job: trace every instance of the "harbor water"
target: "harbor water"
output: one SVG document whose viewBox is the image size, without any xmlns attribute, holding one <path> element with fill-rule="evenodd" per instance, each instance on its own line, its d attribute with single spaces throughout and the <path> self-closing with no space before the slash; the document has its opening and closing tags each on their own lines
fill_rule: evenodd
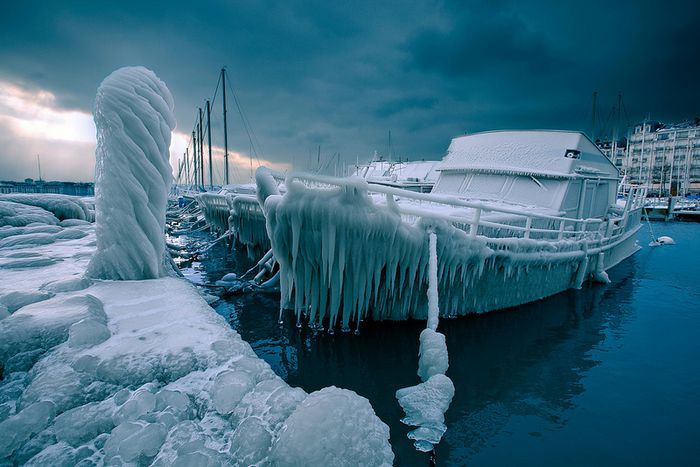
<svg viewBox="0 0 700 467">
<path fill-rule="evenodd" d="M 650 230 L 645 224 L 637 235 L 642 250 L 609 272 L 610 285 L 591 284 L 527 305 L 488 314 L 440 321 L 439 330 L 446 335 L 450 361 L 448 373 L 457 391 L 446 416 L 447 431 L 436 451 L 437 465 L 697 465 L 700 452 L 700 310 L 700 224 L 653 223 L 654 234 L 674 237 L 677 245 L 650 247 Z M 273 369 L 290 384 L 310 392 L 331 385 L 350 389 L 369 399 L 377 415 L 390 427 L 396 465 L 428 465 L 427 454 L 416 452 L 406 435 L 410 429 L 399 421 L 404 415 L 394 396 L 396 389 L 417 384 L 418 338 L 425 322 L 362 323 L 360 335 L 317 333 L 305 327 L 297 329 L 291 311 L 283 315 L 283 324 L 279 324 L 279 293 L 248 291 L 226 296 L 213 306 Z M 223 244 L 218 244 L 200 261 L 182 271 L 194 282 L 213 283 L 229 272 L 242 273 L 251 263 L 242 254 L 232 254 Z"/>
</svg>

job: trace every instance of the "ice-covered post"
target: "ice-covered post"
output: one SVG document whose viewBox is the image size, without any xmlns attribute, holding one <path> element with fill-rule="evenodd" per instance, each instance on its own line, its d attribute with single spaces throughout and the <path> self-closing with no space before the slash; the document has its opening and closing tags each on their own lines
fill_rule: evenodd
<svg viewBox="0 0 700 467">
<path fill-rule="evenodd" d="M 139 280 L 163 277 L 171 268 L 164 237 L 165 215 L 172 174 L 169 158 L 170 135 L 175 126 L 173 98 L 165 84 L 151 71 L 143 67 L 126 67 L 115 71 L 102 82 L 97 92 L 94 111 L 97 136 L 95 180 L 96 188 L 96 228 L 97 250 L 88 267 L 87 276 L 96 279 L 119 280 Z"/>
</svg>

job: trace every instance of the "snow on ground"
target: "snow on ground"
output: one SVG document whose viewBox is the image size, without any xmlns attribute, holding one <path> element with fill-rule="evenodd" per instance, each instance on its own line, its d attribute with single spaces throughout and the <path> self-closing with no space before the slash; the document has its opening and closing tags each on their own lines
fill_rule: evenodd
<svg viewBox="0 0 700 467">
<path fill-rule="evenodd" d="M 63 225 L 32 225 L 26 228 L 0 227 L 0 328 L 0 465 L 63 465 L 390 465 L 393 461 L 388 427 L 378 419 L 368 401 L 352 392 L 331 387 L 310 394 L 287 385 L 198 294 L 186 280 L 171 277 L 142 281 L 88 281 L 82 276 L 95 248 L 94 226 L 69 221 Z"/>
</svg>

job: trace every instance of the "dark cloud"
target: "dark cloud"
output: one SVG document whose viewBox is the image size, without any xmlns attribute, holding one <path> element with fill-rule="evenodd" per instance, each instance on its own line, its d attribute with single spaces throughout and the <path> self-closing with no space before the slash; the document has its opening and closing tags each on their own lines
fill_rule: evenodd
<svg viewBox="0 0 700 467">
<path fill-rule="evenodd" d="M 589 128 L 591 92 L 600 91 L 601 114 L 608 112 L 618 91 L 622 91 L 630 121 L 650 116 L 670 120 L 680 120 L 700 114 L 700 93 L 696 84 L 700 68 L 700 41 L 696 40 L 700 11 L 692 1 L 563 2 L 529 1 L 468 2 L 429 0 L 418 2 L 239 1 L 151 2 L 125 0 L 117 2 L 10 2 L 0 16 L 0 80 L 54 92 L 61 106 L 90 112 L 96 88 L 104 77 L 120 66 L 142 64 L 154 70 L 168 85 L 175 98 L 179 130 L 190 132 L 198 106 L 213 95 L 219 68 L 226 64 L 231 82 L 267 159 L 296 163 L 301 169 L 316 164 L 313 155 L 321 144 L 322 157 L 338 153 L 347 163 L 369 158 L 374 150 L 385 151 L 389 129 L 397 154 L 411 158 L 440 158 L 453 135 L 494 128 Z M 234 104 L 230 101 L 230 141 L 233 149 L 247 154 L 252 146 Z M 17 144 L 0 152 L 0 161 L 10 161 L 29 149 Z M 221 140 L 220 103 L 214 102 L 214 138 Z"/>
</svg>

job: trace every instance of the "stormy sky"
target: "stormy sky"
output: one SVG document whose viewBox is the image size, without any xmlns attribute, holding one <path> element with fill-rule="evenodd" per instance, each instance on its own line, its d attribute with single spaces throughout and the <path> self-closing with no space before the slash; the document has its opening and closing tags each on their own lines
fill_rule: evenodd
<svg viewBox="0 0 700 467">
<path fill-rule="evenodd" d="M 597 1 L 575 2 L 494 0 L 489 2 L 427 1 L 394 2 L 360 1 L 240 1 L 156 2 L 123 0 L 116 2 L 25 1 L 5 2 L 0 17 L 0 179 L 38 178 L 37 154 L 41 155 L 42 177 L 54 180 L 93 180 L 95 142 L 91 116 L 95 91 L 104 77 L 123 65 L 143 65 L 151 69 L 168 85 L 175 99 L 178 124 L 172 148 L 172 161 L 181 155 L 192 130 L 196 109 L 214 95 L 220 68 L 226 66 L 232 87 L 254 133 L 255 161 L 281 168 L 316 169 L 318 145 L 327 172 L 336 167 L 370 159 L 375 151 L 386 156 L 390 130 L 392 157 L 413 160 L 442 158 L 451 138 L 466 132 L 512 128 L 591 129 L 592 91 L 599 91 L 598 129 L 611 129 L 610 113 L 619 90 L 624 100 L 623 123 L 648 117 L 663 121 L 681 121 L 700 115 L 700 43 L 697 32 L 700 9 L 693 1 Z M 251 144 L 232 97 L 229 93 L 229 137 L 233 179 L 248 180 Z M 212 124 L 216 161 L 223 141 L 218 90 Z M 214 174 L 222 176 L 218 162 Z"/>
</svg>

